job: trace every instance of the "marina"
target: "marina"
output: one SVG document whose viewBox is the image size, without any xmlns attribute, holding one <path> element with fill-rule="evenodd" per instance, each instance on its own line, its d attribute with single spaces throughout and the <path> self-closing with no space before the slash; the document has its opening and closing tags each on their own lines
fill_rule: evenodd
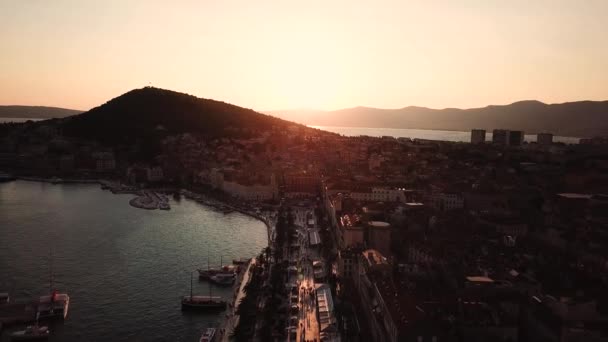
<svg viewBox="0 0 608 342">
<path fill-rule="evenodd" d="M 138 196 L 130 200 L 129 203 L 131 206 L 142 209 L 153 210 L 157 209 L 166 210 L 170 210 L 169 200 L 167 196 L 163 194 L 152 191 L 146 190 L 141 190 L 138 194 Z"/>
<path fill-rule="evenodd" d="M 211 285 L 213 297 L 220 297 L 227 302 L 225 309 L 195 314 L 181 310 L 181 299 L 190 292 L 190 271 L 207 264 L 207 260 L 251 258 L 267 245 L 267 229 L 263 222 L 237 212 L 228 215 L 186 198 L 176 201 L 169 195 L 170 210 L 139 210 L 128 205 L 133 194 L 113 194 L 109 191 L 102 191 L 99 184 L 56 184 L 18 180 L 0 184 L 0 214 L 10 224 L 3 226 L 3 237 L 0 241 L 0 274 L 7 275 L 0 278 L 0 291 L 9 295 L 10 303 L 0 305 L 0 322 L 3 326 L 0 341 L 10 340 L 10 334 L 35 323 L 39 294 L 48 294 L 48 248 L 53 247 L 55 284 L 60 293 L 69 293 L 69 313 L 66 320 L 52 320 L 48 341 L 96 341 L 173 340 L 198 341 L 206 328 L 220 326 L 230 310 L 239 284 L 239 275 L 232 286 L 221 286 L 205 281 L 198 281 L 194 273 L 193 295 L 206 295 Z M 27 253 L 16 246 L 29 245 Z M 246 233 L 249 239 L 238 238 Z"/>
<path fill-rule="evenodd" d="M 193 295 L 193 275 L 191 272 L 190 277 L 190 295 L 183 297 L 181 302 L 182 310 L 190 310 L 207 311 L 222 310 L 226 308 L 227 302 L 220 297 L 214 297 L 212 294 L 212 289 L 211 284 L 208 284 L 209 296 Z"/>
</svg>

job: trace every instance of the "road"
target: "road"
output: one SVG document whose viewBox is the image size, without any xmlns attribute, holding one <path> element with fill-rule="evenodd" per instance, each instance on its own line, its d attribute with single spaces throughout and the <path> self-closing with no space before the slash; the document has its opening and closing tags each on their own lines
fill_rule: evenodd
<svg viewBox="0 0 608 342">
<path fill-rule="evenodd" d="M 297 336 L 296 341 L 300 342 L 307 341 L 319 341 L 320 337 L 319 324 L 318 325 L 314 280 L 314 275 L 312 261 L 318 257 L 318 253 L 309 247 L 308 240 L 309 228 L 299 228 L 300 244 L 300 257 L 298 266 L 300 275 L 299 292 L 298 296 L 300 309 L 298 317 L 299 321 L 297 328 Z"/>
</svg>

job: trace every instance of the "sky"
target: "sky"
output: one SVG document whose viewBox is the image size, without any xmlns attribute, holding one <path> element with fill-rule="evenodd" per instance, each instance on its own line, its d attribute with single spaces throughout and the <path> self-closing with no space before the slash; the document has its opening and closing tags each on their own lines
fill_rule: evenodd
<svg viewBox="0 0 608 342">
<path fill-rule="evenodd" d="M 330 110 L 358 106 L 397 108 L 413 105 L 437 108 L 453 107 L 468 108 L 533 99 L 551 103 L 585 100 L 608 100 L 608 1 L 604 0 L 442 0 L 409 1 L 405 0 L 306 0 L 212 0 L 135 1 L 123 0 L 0 0 L 0 104 L 44 105 L 87 110 L 132 89 L 150 85 L 223 101 L 258 110 L 315 109 Z"/>
</svg>

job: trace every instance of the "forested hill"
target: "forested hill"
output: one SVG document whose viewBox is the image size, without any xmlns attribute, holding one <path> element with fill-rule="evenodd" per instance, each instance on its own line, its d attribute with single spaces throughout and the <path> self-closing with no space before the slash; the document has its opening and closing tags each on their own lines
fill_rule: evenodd
<svg viewBox="0 0 608 342">
<path fill-rule="evenodd" d="M 254 111 L 223 102 L 195 97 L 191 95 L 152 87 L 146 87 L 130 91 L 102 105 L 82 114 L 66 119 L 62 126 L 64 135 L 98 140 L 103 143 L 112 145 L 142 141 L 161 135 L 167 135 L 183 133 L 191 133 L 209 136 L 228 136 L 233 132 L 255 129 L 267 129 L 295 124 L 269 115 L 258 113 Z"/>
</svg>

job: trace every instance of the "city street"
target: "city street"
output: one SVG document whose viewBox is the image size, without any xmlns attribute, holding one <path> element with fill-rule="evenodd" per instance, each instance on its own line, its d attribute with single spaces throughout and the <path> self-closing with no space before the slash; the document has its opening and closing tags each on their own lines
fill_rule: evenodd
<svg viewBox="0 0 608 342">
<path fill-rule="evenodd" d="M 298 264 L 298 275 L 299 281 L 298 294 L 300 311 L 299 314 L 299 323 L 297 327 L 297 337 L 296 341 L 300 342 L 307 341 L 320 341 L 320 334 L 316 306 L 316 297 L 314 293 L 314 275 L 312 261 L 318 257 L 318 253 L 309 247 L 308 234 L 310 229 L 306 227 L 305 219 L 301 219 L 300 222 L 304 222 L 303 227 L 298 228 L 299 235 L 300 250 Z M 312 210 L 309 209 L 296 212 L 296 216 L 305 217 L 306 213 L 312 212 Z"/>
</svg>

